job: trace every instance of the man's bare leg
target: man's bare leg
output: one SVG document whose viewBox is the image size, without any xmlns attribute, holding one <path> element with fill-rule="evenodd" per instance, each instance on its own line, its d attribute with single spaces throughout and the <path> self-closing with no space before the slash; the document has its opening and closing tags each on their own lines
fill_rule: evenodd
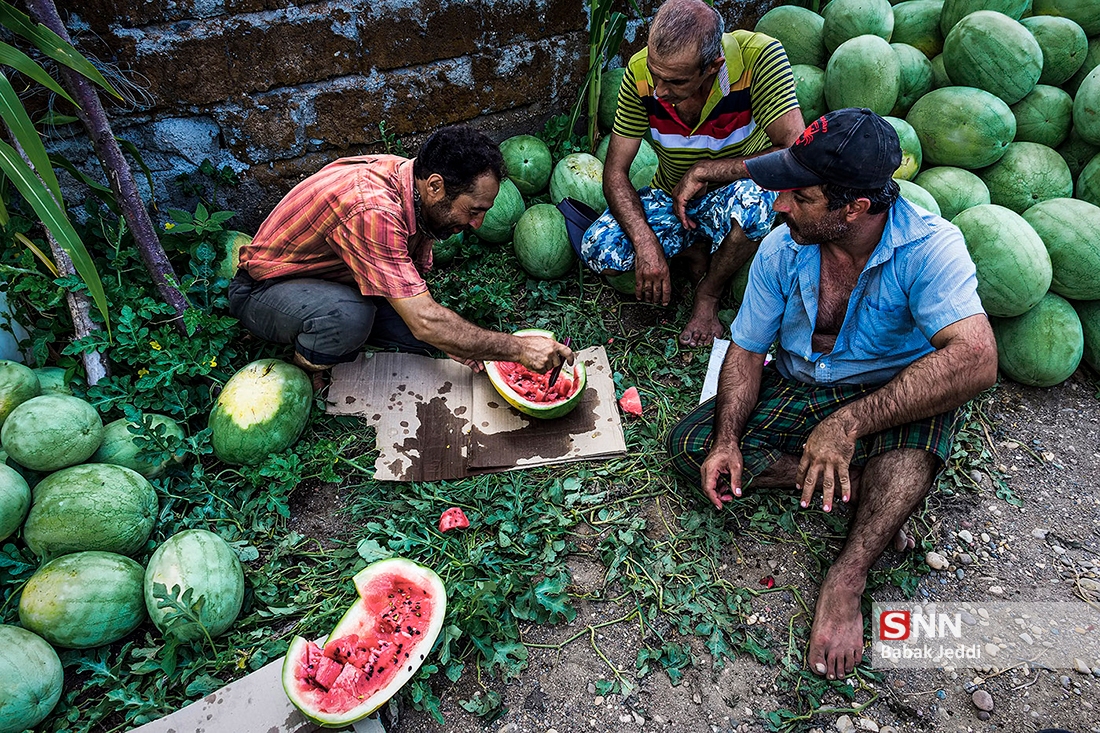
<svg viewBox="0 0 1100 733">
<path fill-rule="evenodd" d="M 734 223 L 733 227 L 710 257 L 706 273 L 697 284 L 692 315 L 679 337 L 680 343 L 692 347 L 710 344 L 714 338 L 721 337 L 724 333 L 717 316 L 719 300 L 730 280 L 740 267 L 754 255 L 759 244 L 748 239 L 738 224 Z"/>
<path fill-rule="evenodd" d="M 850 673 L 863 657 L 863 625 L 860 604 L 868 572 L 929 491 L 939 461 L 931 454 L 918 449 L 897 449 L 871 459 L 864 470 L 855 518 L 844 548 L 829 570 L 818 597 L 807 653 L 809 668 L 830 679 L 842 679 Z"/>
</svg>

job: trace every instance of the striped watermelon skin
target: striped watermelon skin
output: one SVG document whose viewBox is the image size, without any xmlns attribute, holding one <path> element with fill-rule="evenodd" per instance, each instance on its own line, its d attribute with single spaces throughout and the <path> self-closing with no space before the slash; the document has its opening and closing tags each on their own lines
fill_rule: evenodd
<svg viewBox="0 0 1100 733">
<path fill-rule="evenodd" d="M 9 360 L 0 360 L 0 427 L 5 421 L 9 414 L 19 405 L 41 394 L 40 384 L 37 376 L 33 370 L 20 363 Z"/>
<path fill-rule="evenodd" d="M 76 397 L 58 394 L 46 394 L 27 400 L 11 411 L 0 430 L 0 442 L 11 457 L 21 465 L 36 471 L 53 471 L 78 464 L 89 459 L 99 446 L 102 439 L 103 423 L 98 413 L 92 405 Z"/>
<path fill-rule="evenodd" d="M 158 510 L 157 495 L 151 484 L 138 473 L 125 467 L 107 464 L 82 464 L 50 474 L 35 486 L 30 510 L 23 528 L 24 541 L 36 555 L 46 560 L 70 553 L 95 550 L 133 556 L 143 550 L 152 532 Z"/>
<path fill-rule="evenodd" d="M 167 609 L 159 608 L 155 594 L 156 584 L 163 584 L 168 594 L 172 596 L 173 586 L 179 586 L 181 595 L 191 588 L 193 599 L 203 598 L 204 602 L 200 616 L 202 624 L 212 638 L 226 631 L 235 621 L 242 607 L 245 588 L 243 568 L 233 549 L 216 534 L 205 530 L 193 529 L 177 533 L 160 545 L 150 559 L 144 575 L 143 588 L 145 604 L 150 617 L 161 633 L 185 641 L 201 639 L 206 635 L 196 623 L 167 626 Z"/>
<path fill-rule="evenodd" d="M 228 463 L 242 465 L 256 465 L 272 453 L 280 453 L 293 445 L 302 433 L 308 420 L 313 396 L 312 384 L 305 372 L 294 365 L 274 359 L 264 359 L 248 364 L 230 378 L 220 394 L 210 415 L 208 424 L 212 432 L 212 446 L 216 457 Z"/>
<path fill-rule="evenodd" d="M 29 579 L 22 592 L 19 605 L 19 617 L 21 625 L 57 647 L 80 649 L 96 647 L 119 640 L 135 629 L 146 617 L 142 591 L 143 568 L 132 559 L 113 553 L 92 551 L 69 554 L 46 563 Z"/>
<path fill-rule="evenodd" d="M 47 717 L 59 701 L 63 687 L 64 678 L 62 665 L 56 651 L 41 637 L 25 629 L 11 625 L 0 625 L 0 724 L 0 731 L 22 731 L 32 728 Z"/>
</svg>

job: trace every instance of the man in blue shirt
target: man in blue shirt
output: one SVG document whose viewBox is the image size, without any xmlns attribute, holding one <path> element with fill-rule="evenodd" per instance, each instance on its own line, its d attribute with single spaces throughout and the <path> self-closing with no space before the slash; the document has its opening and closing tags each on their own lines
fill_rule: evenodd
<svg viewBox="0 0 1100 733">
<path fill-rule="evenodd" d="M 690 477 L 701 477 L 703 491 L 717 509 L 741 494 L 743 484 L 796 489 L 806 509 L 820 486 L 824 511 L 831 511 L 835 496 L 855 507 L 848 540 L 821 586 L 806 656 L 810 669 L 833 680 L 846 677 L 861 660 L 863 645 L 860 603 L 868 571 L 892 540 L 899 551 L 914 546 L 902 527 L 919 505 L 952 450 L 954 410 L 997 380 L 996 344 L 976 291 L 975 269 L 957 227 L 904 201 L 891 177 L 902 159 L 898 138 L 890 124 L 869 110 L 844 109 L 815 120 L 790 148 L 745 161 L 750 175 L 762 188 L 781 192 L 774 206 L 787 222 L 765 237 L 751 266 L 748 285 L 720 375 L 717 396 L 690 413 L 667 437 L 675 468 Z M 765 354 L 775 345 L 775 364 L 765 367 Z"/>
</svg>

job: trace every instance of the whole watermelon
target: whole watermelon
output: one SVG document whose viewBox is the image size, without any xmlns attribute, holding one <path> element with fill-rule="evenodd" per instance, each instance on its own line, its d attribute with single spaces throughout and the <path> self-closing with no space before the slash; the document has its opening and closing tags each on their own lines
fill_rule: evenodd
<svg viewBox="0 0 1100 733">
<path fill-rule="evenodd" d="M 218 233 L 215 238 L 224 254 L 217 267 L 216 276 L 231 280 L 236 274 L 239 264 L 241 249 L 252 242 L 252 237 L 242 232 L 230 230 L 226 230 Z"/>
<path fill-rule="evenodd" d="M 953 84 L 944 67 L 943 55 L 942 53 L 932 58 L 931 62 L 933 74 L 933 89 L 937 89 L 952 86 Z"/>
<path fill-rule="evenodd" d="M 904 117 L 917 99 L 933 89 L 933 72 L 930 60 L 920 51 L 914 47 L 906 44 L 892 43 L 892 47 L 899 59 L 899 89 L 898 96 L 891 114 L 896 117 Z"/>
<path fill-rule="evenodd" d="M 1080 85 L 1088 74 L 1100 64 L 1100 36 L 1090 38 L 1084 61 L 1076 73 L 1067 81 L 1061 86 L 1072 96 L 1076 95 Z"/>
<path fill-rule="evenodd" d="M 1100 371 L 1100 301 L 1080 301 L 1073 304 L 1082 325 L 1084 345 L 1083 352 L 1083 361 L 1095 371 Z"/>
<path fill-rule="evenodd" d="M 917 184 L 905 179 L 895 179 L 899 186 L 902 197 L 906 199 L 913 204 L 939 216 L 941 212 L 935 198 Z"/>
<path fill-rule="evenodd" d="M 37 396 L 41 393 L 38 377 L 32 369 L 15 361 L 5 360 L 0 360 L 0 426 L 2 426 L 9 414 L 19 405 Z"/>
<path fill-rule="evenodd" d="M 248 364 L 230 378 L 220 394 L 209 418 L 212 446 L 216 456 L 226 463 L 252 465 L 262 462 L 270 453 L 280 453 L 293 445 L 304 430 L 310 411 L 313 395 L 311 379 L 298 367 L 275 359 L 263 359 Z"/>
<path fill-rule="evenodd" d="M 1070 198 L 1053 198 L 1030 207 L 1023 215 L 1045 244 L 1051 259 L 1052 273 L 1051 291 L 1072 300 L 1100 300 L 1100 207 L 1084 201 Z"/>
<path fill-rule="evenodd" d="M 644 139 L 638 140 L 639 148 L 629 169 L 628 176 L 635 190 L 639 190 L 650 185 L 658 167 L 659 163 L 656 153 L 651 144 Z M 611 136 L 605 136 L 598 145 L 594 154 L 601 163 L 605 162 L 611 139 Z"/>
<path fill-rule="evenodd" d="M 540 139 L 531 135 L 517 135 L 507 139 L 500 144 L 500 150 L 504 160 L 508 176 L 522 195 L 531 196 L 541 192 L 548 184 L 553 165 L 552 157 L 548 146 Z M 604 76 L 604 83 L 609 82 L 608 75 Z"/>
<path fill-rule="evenodd" d="M 1052 269 L 1049 255 L 1042 241 L 1031 226 L 1018 214 L 1001 206 L 991 204 L 972 207 L 958 214 L 952 221 L 961 230 L 977 272 L 978 294 L 987 313 L 992 316 L 1011 317 L 1025 313 L 1036 305 L 1048 291 L 1052 277 Z"/>
<path fill-rule="evenodd" d="M 1057 151 L 1067 163 L 1076 181 L 1086 165 L 1100 150 L 1100 146 L 1095 146 L 1083 141 L 1072 127 L 1065 141 L 1057 147 Z"/>
<path fill-rule="evenodd" d="M 975 174 L 960 168 L 943 166 L 924 169 L 913 181 L 931 194 L 939 206 L 941 214 L 945 219 L 951 220 L 961 212 L 971 207 L 990 203 L 989 191 L 984 182 Z"/>
<path fill-rule="evenodd" d="M 1078 177 L 1075 189 L 1075 197 L 1100 207 L 1100 152 L 1089 160 Z"/>
<path fill-rule="evenodd" d="M 823 23 L 823 38 L 826 49 L 832 54 L 845 42 L 862 35 L 874 35 L 886 41 L 891 39 L 894 23 L 893 10 L 888 0 L 832 0 L 822 9 Z"/>
<path fill-rule="evenodd" d="M 491 208 L 487 211 L 482 223 L 475 231 L 478 238 L 491 243 L 505 243 L 511 238 L 513 227 L 526 208 L 518 187 L 508 178 L 502 181 L 497 195 Z"/>
<path fill-rule="evenodd" d="M 622 80 L 626 72 L 626 68 L 617 68 L 604 71 L 602 75 L 598 108 L 598 121 L 603 130 L 609 130 L 613 128 L 619 94 Z M 542 190 L 548 182 L 551 168 L 547 167 L 546 179 L 538 190 Z M 520 187 L 522 192 L 524 187 Z"/>
<path fill-rule="evenodd" d="M 552 279 L 562 276 L 571 269 L 577 260 L 569 240 L 564 216 L 555 206 L 548 204 L 535 204 L 526 211 L 517 224 L 513 240 L 514 251 L 523 269 L 536 279 Z"/>
<path fill-rule="evenodd" d="M 897 54 L 887 41 L 876 35 L 860 35 L 841 44 L 830 57 L 825 72 L 825 98 L 830 111 L 849 107 L 868 108 L 880 115 L 889 115 L 896 103 L 900 89 L 900 64 Z"/>
<path fill-rule="evenodd" d="M 152 621 L 163 634 L 187 641 L 219 636 L 232 625 L 241 610 L 245 589 L 243 568 L 235 552 L 220 536 L 206 530 L 194 529 L 177 533 L 160 545 L 150 559 L 143 580 L 145 606 Z M 201 627 L 193 621 L 172 621 L 173 615 L 168 602 L 158 600 L 158 596 L 180 597 L 190 589 L 192 603 L 204 598 L 200 617 Z"/>
<path fill-rule="evenodd" d="M 804 65 L 795 65 L 790 68 L 794 78 L 796 95 L 805 125 L 820 117 L 827 111 L 824 96 L 824 84 L 825 76 L 824 71 L 814 66 Z"/>
<path fill-rule="evenodd" d="M 37 471 L 52 471 L 86 461 L 97 450 L 102 438 L 103 424 L 98 412 L 88 403 L 76 397 L 56 394 L 49 394 L 30 399 L 12 410 L 0 431 L 0 442 L 11 457 L 21 465 Z"/>
<path fill-rule="evenodd" d="M 443 240 L 435 241 L 432 246 L 432 258 L 434 266 L 445 266 L 454 261 L 461 251 L 463 243 L 465 239 L 465 232 L 460 231 Z"/>
<path fill-rule="evenodd" d="M 551 176 L 550 184 L 551 200 L 555 205 L 565 198 L 570 198 L 581 201 L 596 211 L 602 213 L 607 207 L 603 192 L 603 164 L 595 156 L 585 153 L 573 153 L 564 157 L 557 163 Z"/>
<path fill-rule="evenodd" d="M 895 117 L 888 116 L 884 118 L 893 127 L 899 138 L 902 151 L 902 161 L 898 169 L 894 172 L 893 177 L 897 179 L 912 180 L 920 169 L 922 162 L 922 154 L 920 141 L 911 125 L 902 119 Z"/>
<path fill-rule="evenodd" d="M 54 394 L 73 395 L 72 389 L 68 386 L 68 381 L 66 377 L 66 370 L 59 367 L 41 367 L 33 370 L 38 378 L 40 387 L 40 394 Z"/>
<path fill-rule="evenodd" d="M 989 11 L 978 11 L 964 17 L 945 37 L 943 54 L 945 70 L 954 83 L 984 89 L 1012 105 L 1028 94 L 1036 85 L 1042 72 L 1042 52 L 1035 38 L 1023 25 L 1001 13 Z"/>
<path fill-rule="evenodd" d="M 1016 122 L 1008 105 L 998 97 L 984 91 L 967 87 L 951 86 L 930 91 L 916 102 L 905 119 L 915 130 L 920 140 L 925 163 L 973 169 L 985 167 L 999 160 L 1016 134 Z"/>
<path fill-rule="evenodd" d="M 893 43 L 907 44 L 918 49 L 930 60 L 942 52 L 943 34 L 940 28 L 940 21 L 944 0 L 907 0 L 893 6 L 894 27 L 891 39 Z"/>
<path fill-rule="evenodd" d="M 1043 67 L 1038 83 L 1048 85 L 1059 85 L 1069 80 L 1078 71 L 1085 60 L 1088 49 L 1088 40 L 1086 35 L 1078 24 L 1066 18 L 1039 15 L 1022 19 L 1020 23 L 1032 33 L 1040 47 L 1043 57 Z"/>
<path fill-rule="evenodd" d="M 1010 107 L 1017 122 L 1016 142 L 1032 142 L 1056 148 L 1065 141 L 1071 129 L 1073 102 L 1068 93 L 1057 87 L 1039 84 L 1035 89 L 1021 100 Z"/>
<path fill-rule="evenodd" d="M 940 29 L 945 38 L 959 21 L 971 13 L 978 11 L 995 11 L 1016 20 L 1020 19 L 1030 4 L 1031 0 L 945 0 L 940 20 Z"/>
<path fill-rule="evenodd" d="M 52 647 L 38 635 L 19 627 L 10 625 L 0 625 L 0 733 L 18 733 L 34 727 L 48 716 L 59 701 L 63 688 L 64 677 L 61 661 Z"/>
<path fill-rule="evenodd" d="M 992 203 L 1009 208 L 1017 213 L 1022 213 L 1037 203 L 1048 199 L 1071 196 L 1073 192 L 1073 180 L 1067 164 L 1053 149 L 1046 146 L 1028 142 L 1015 142 L 1008 145 L 1004 156 L 994 164 L 978 173 L 989 189 Z"/>
<path fill-rule="evenodd" d="M 1091 37 L 1100 34 L 1100 5 L 1094 0 L 1034 0 L 1032 7 L 1032 14 L 1037 16 L 1042 15 L 1060 16 L 1071 19 L 1081 27 L 1087 36 Z"/>
<path fill-rule="evenodd" d="M 17 531 L 26 517 L 31 503 L 31 490 L 25 479 L 16 471 L 7 465 L 0 463 L 0 541 L 5 540 Z"/>
<path fill-rule="evenodd" d="M 790 5 L 782 5 L 773 8 L 765 13 L 756 24 L 754 30 L 779 40 L 787 54 L 791 66 L 798 65 L 823 66 L 827 57 L 823 37 L 824 18 L 816 13 L 806 8 Z"/>
<path fill-rule="evenodd" d="M 64 555 L 45 564 L 29 579 L 23 589 L 18 608 L 20 621 L 23 627 L 41 636 L 56 647 L 81 649 L 99 646 L 117 641 L 135 629 L 147 617 L 142 593 L 143 567 L 133 560 L 118 554 L 94 551 Z"/>
<path fill-rule="evenodd" d="M 96 550 L 133 556 L 143 550 L 154 526 L 158 509 L 157 495 L 151 484 L 137 472 L 125 467 L 106 464 L 82 464 L 52 473 L 37 484 L 33 493 L 33 501 L 23 529 L 24 542 L 37 556 L 47 560 L 67 553 Z"/>
<path fill-rule="evenodd" d="M 1073 114 L 1073 127 L 1084 141 L 1093 145 L 1100 145 L 1100 66 L 1087 75 L 1081 84 L 1074 99 Z"/>
<path fill-rule="evenodd" d="M 1010 318 L 992 318 L 991 323 L 997 343 L 999 367 L 1010 378 L 1022 384 L 1040 387 L 1049 387 L 1060 383 L 1073 374 L 1082 359 L 1084 347 L 1083 332 L 1081 321 L 1071 305 L 1059 295 L 1047 293 L 1036 306 L 1021 316 Z"/>
<path fill-rule="evenodd" d="M 160 475 L 172 460 L 171 446 L 185 437 L 184 432 L 176 422 L 167 416 L 150 413 L 145 416 L 151 424 L 152 439 L 146 440 L 130 429 L 140 430 L 141 426 L 122 418 L 109 423 L 104 427 L 103 440 L 91 459 L 93 463 L 120 465 L 132 469 L 146 478 L 153 478 Z M 147 453 L 164 454 L 155 460 L 142 453 L 143 446 Z"/>
</svg>

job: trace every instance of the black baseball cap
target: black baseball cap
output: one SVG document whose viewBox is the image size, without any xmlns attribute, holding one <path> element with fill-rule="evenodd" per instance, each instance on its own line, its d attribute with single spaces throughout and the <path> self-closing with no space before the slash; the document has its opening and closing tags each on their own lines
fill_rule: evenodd
<svg viewBox="0 0 1100 733">
<path fill-rule="evenodd" d="M 753 181 L 764 189 L 776 191 L 791 190 L 829 183 L 856 189 L 879 189 L 887 184 L 901 163 L 901 149 L 898 135 L 889 122 L 869 109 L 847 108 L 831 112 L 810 123 L 789 148 L 746 160 L 745 165 Z"/>
</svg>

